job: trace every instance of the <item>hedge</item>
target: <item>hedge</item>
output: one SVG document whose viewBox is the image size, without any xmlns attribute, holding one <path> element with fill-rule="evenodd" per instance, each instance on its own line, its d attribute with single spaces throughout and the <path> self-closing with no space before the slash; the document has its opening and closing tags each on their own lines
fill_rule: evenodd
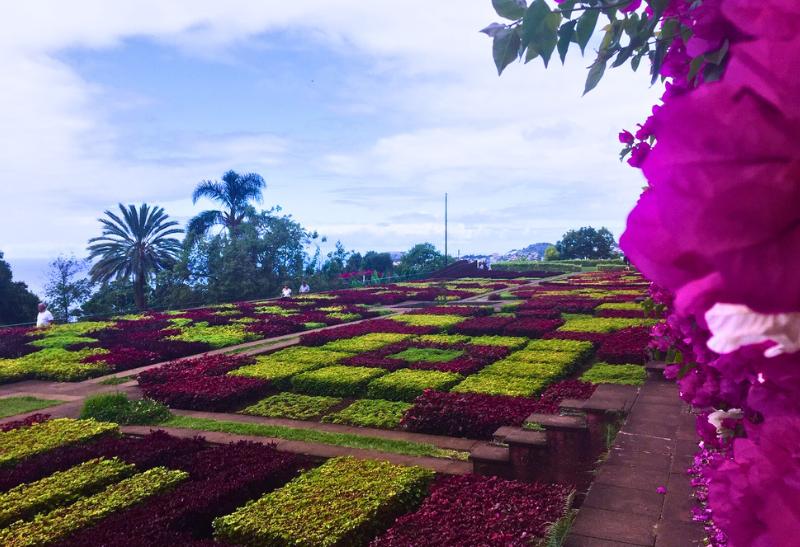
<svg viewBox="0 0 800 547">
<path fill-rule="evenodd" d="M 460 315 L 434 314 L 427 315 L 425 314 L 402 314 L 390 317 L 390 319 L 407 325 L 418 327 L 435 327 L 443 330 L 451 328 L 466 320 L 465 317 Z"/>
<path fill-rule="evenodd" d="M 582 356 L 588 356 L 593 351 L 594 345 L 588 341 L 564 339 L 540 339 L 534 340 L 527 344 L 526 350 L 537 351 L 572 352 L 579 354 Z"/>
<path fill-rule="evenodd" d="M 645 368 L 639 365 L 631 364 L 618 364 L 598 363 L 593 366 L 581 376 L 581 380 L 595 384 L 599 384 L 606 383 L 611 384 L 634 385 L 642 385 L 646 378 L 646 372 Z"/>
<path fill-rule="evenodd" d="M 525 397 L 533 395 L 538 392 L 546 386 L 547 382 L 543 380 L 534 378 L 525 378 L 513 376 L 504 376 L 492 374 L 487 374 L 481 373 L 470 376 L 450 390 L 457 393 L 478 393 L 492 395 L 523 396 Z"/>
<path fill-rule="evenodd" d="M 304 393 L 337 397 L 357 397 L 364 393 L 368 384 L 376 378 L 386 373 L 383 369 L 377 368 L 346 366 L 333 366 L 302 373 L 291 378 L 291 383 L 294 390 Z"/>
<path fill-rule="evenodd" d="M 441 344 L 451 344 L 453 345 L 468 342 L 470 341 L 470 337 L 465 335 L 451 334 L 430 334 L 426 335 L 420 335 L 414 339 L 424 343 Z"/>
<path fill-rule="evenodd" d="M 656 320 L 651 319 L 631 318 L 609 317 L 600 317 L 586 316 L 569 318 L 557 331 L 581 332 L 604 333 L 609 333 L 626 328 L 641 326 L 649 326 L 655 324 Z"/>
<path fill-rule="evenodd" d="M 390 344 L 399 342 L 410 338 L 411 334 L 391 333 L 386 333 L 379 332 L 375 333 L 370 333 L 350 338 L 337 339 L 329 342 L 322 346 L 323 350 L 351 353 L 359 353 L 378 349 Z"/>
<path fill-rule="evenodd" d="M 99 491 L 108 485 L 132 474 L 135 470 L 134 466 L 113 457 L 113 459 L 93 459 L 66 470 L 58 472 L 37 481 L 27 484 L 22 484 L 0 495 L 0 529 L 17 520 L 30 520 L 38 513 L 49 511 L 57 507 L 67 505 L 81 498 Z"/>
<path fill-rule="evenodd" d="M 37 516 L 31 521 L 18 521 L 0 531 L 0 543 L 8 547 L 46 544 L 55 542 L 74 531 L 92 524 L 109 515 L 138 503 L 155 494 L 167 490 L 188 477 L 186 472 L 157 467 L 123 480 L 92 496 L 82 498 L 70 505 Z"/>
<path fill-rule="evenodd" d="M 274 361 L 267 358 L 257 358 L 257 363 L 252 365 L 247 365 L 227 373 L 232 376 L 255 378 L 268 381 L 275 387 L 283 389 L 288 389 L 291 385 L 290 378 L 297 374 L 319 368 L 322 365 L 318 365 L 303 363 L 295 363 Z"/>
<path fill-rule="evenodd" d="M 321 366 L 330 366 L 335 364 L 342 359 L 350 356 L 350 353 L 338 351 L 333 351 L 319 347 L 292 346 L 288 348 L 282 349 L 264 356 L 260 356 L 256 359 L 260 362 L 268 360 L 272 361 L 283 362 L 311 364 Z"/>
<path fill-rule="evenodd" d="M 398 353 L 387 356 L 390 359 L 397 359 L 409 362 L 446 362 L 457 358 L 464 354 L 464 350 L 452 349 L 424 348 L 410 347 Z"/>
<path fill-rule="evenodd" d="M 480 375 L 494 375 L 538 379 L 545 381 L 550 381 L 564 376 L 570 372 L 571 364 L 555 362 L 531 361 L 504 359 L 488 366 L 481 371 Z"/>
<path fill-rule="evenodd" d="M 244 409 L 239 413 L 260 416 L 304 420 L 316 417 L 340 403 L 341 399 L 333 397 L 303 395 L 291 393 L 281 393 L 261 400 L 261 401 Z"/>
<path fill-rule="evenodd" d="M 323 417 L 322 422 L 349 425 L 389 429 L 393 429 L 399 426 L 406 412 L 412 407 L 410 403 L 373 399 L 358 400 L 339 412 Z"/>
<path fill-rule="evenodd" d="M 119 431 L 117 424 L 96 421 L 92 419 L 84 420 L 76 420 L 68 418 L 61 418 L 46 421 L 25 427 L 5 432 L 0 432 L 0 466 L 12 464 L 21 459 L 62 446 L 70 444 L 89 441 L 105 434 Z"/>
<path fill-rule="evenodd" d="M 428 483 L 433 479 L 433 472 L 422 468 L 398 466 L 384 461 L 359 460 L 349 457 L 330 459 L 321 466 L 302 475 L 285 486 L 248 504 L 229 515 L 214 520 L 215 539 L 245 545 L 311 545 L 323 547 L 337 545 L 362 545 L 387 526 L 399 515 L 415 508 L 425 495 Z"/>
<path fill-rule="evenodd" d="M 421 370 L 401 369 L 371 381 L 367 389 L 367 397 L 374 399 L 381 399 L 397 401 L 412 401 L 427 389 L 432 389 L 440 391 L 445 391 L 460 381 L 464 377 L 455 373 L 432 370 Z"/>
<path fill-rule="evenodd" d="M 496 346 L 506 347 L 513 350 L 524 347 L 528 339 L 524 337 L 489 335 L 471 337 L 469 343 L 473 345 Z"/>
</svg>

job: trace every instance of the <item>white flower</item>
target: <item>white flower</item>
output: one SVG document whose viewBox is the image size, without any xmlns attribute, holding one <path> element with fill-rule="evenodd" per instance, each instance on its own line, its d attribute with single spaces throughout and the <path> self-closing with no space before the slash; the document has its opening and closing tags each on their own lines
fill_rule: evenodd
<svg viewBox="0 0 800 547">
<path fill-rule="evenodd" d="M 784 353 L 793 353 L 800 350 L 800 313 L 763 314 L 756 312 L 744 305 L 718 303 L 706 312 L 705 318 L 712 335 L 707 344 L 710 350 L 720 354 L 730 353 L 746 345 L 755 344 L 765 341 L 772 341 L 777 344 L 769 348 L 764 352 L 765 357 L 774 357 Z"/>
<path fill-rule="evenodd" d="M 724 419 L 733 419 L 737 420 L 743 418 L 743 410 L 736 408 L 727 411 L 721 410 L 716 410 L 708 415 L 708 422 L 716 428 L 717 434 L 721 434 L 724 430 L 722 423 Z"/>
</svg>

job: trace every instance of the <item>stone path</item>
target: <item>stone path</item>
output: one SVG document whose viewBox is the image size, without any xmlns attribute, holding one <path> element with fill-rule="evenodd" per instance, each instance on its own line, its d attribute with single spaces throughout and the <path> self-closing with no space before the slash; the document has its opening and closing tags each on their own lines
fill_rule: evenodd
<svg viewBox="0 0 800 547">
<path fill-rule="evenodd" d="M 632 546 L 665 547 L 687 547 L 703 545 L 704 532 L 701 525 L 690 520 L 693 501 L 690 480 L 686 472 L 697 449 L 694 417 L 679 397 L 674 383 L 650 379 L 640 390 L 627 420 L 618 434 L 606 461 L 599 468 L 596 477 L 578 514 L 564 547 L 619 547 Z M 666 487 L 666 494 L 657 493 L 658 487 Z"/>
</svg>

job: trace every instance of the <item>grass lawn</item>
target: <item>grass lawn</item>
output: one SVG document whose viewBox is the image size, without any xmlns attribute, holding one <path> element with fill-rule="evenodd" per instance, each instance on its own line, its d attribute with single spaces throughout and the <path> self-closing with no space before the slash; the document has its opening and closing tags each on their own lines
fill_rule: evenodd
<svg viewBox="0 0 800 547">
<path fill-rule="evenodd" d="M 466 460 L 468 456 L 467 452 L 443 449 L 437 447 L 431 444 L 387 439 L 383 438 L 296 428 L 263 424 L 258 424 L 216 420 L 183 416 L 175 416 L 160 425 L 171 427 L 220 432 L 242 435 L 260 436 L 349 447 L 354 448 L 376 450 L 406 455 L 421 456 Z"/>
<path fill-rule="evenodd" d="M 14 397 L 0 398 L 0 418 L 6 417 L 38 410 L 59 404 L 63 402 L 59 400 L 48 400 L 27 396 Z"/>
</svg>

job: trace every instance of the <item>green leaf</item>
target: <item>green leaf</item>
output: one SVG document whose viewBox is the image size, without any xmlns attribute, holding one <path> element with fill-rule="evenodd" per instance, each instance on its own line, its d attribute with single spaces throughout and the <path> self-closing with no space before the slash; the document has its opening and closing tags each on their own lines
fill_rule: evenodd
<svg viewBox="0 0 800 547">
<path fill-rule="evenodd" d="M 571 19 L 573 9 L 577 1 L 578 0 L 567 0 L 560 3 L 559 8 L 563 16 L 567 19 Z"/>
<path fill-rule="evenodd" d="M 525 15 L 527 5 L 525 0 L 492 0 L 492 5 L 499 16 L 512 20 L 517 20 L 521 18 Z"/>
<path fill-rule="evenodd" d="M 602 78 L 606 67 L 606 59 L 598 57 L 591 66 L 587 78 L 584 91 L 584 95 L 596 87 L 599 82 Z"/>
<path fill-rule="evenodd" d="M 583 54 L 584 50 L 593 33 L 596 26 L 599 14 L 599 11 L 595 10 L 590 10 L 584 12 L 577 21 L 576 36 L 577 42 Z"/>
<path fill-rule="evenodd" d="M 514 29 L 506 29 L 496 34 L 493 40 L 493 49 L 492 47 L 493 58 L 498 71 L 498 76 L 512 62 L 517 58 L 521 41 L 519 36 Z"/>
<path fill-rule="evenodd" d="M 558 31 L 558 38 L 557 47 L 562 64 L 564 63 L 570 44 L 575 33 L 575 28 L 578 20 L 573 20 L 561 26 L 561 27 Z"/>
<path fill-rule="evenodd" d="M 706 61 L 713 64 L 718 65 L 722 63 L 725 58 L 729 48 L 730 44 L 728 40 L 726 39 L 718 50 L 714 52 L 708 53 L 704 55 Z"/>
<path fill-rule="evenodd" d="M 552 12 L 544 0 L 535 0 L 528 9 L 523 19 L 522 42 L 522 47 L 528 47 L 529 51 L 526 57 L 526 62 L 538 55 L 542 57 L 546 67 L 558 40 L 557 32 L 561 19 L 561 14 L 557 12 Z M 531 49 L 535 50 L 532 54 Z"/>
<path fill-rule="evenodd" d="M 651 54 L 651 84 L 654 84 L 658 79 L 661 67 L 667 51 L 668 45 L 664 42 L 658 41 L 656 48 Z"/>
<path fill-rule="evenodd" d="M 629 59 L 632 54 L 633 50 L 630 46 L 620 49 L 616 59 L 612 65 L 612 67 L 616 67 L 620 66 L 627 61 L 628 57 Z"/>
</svg>

